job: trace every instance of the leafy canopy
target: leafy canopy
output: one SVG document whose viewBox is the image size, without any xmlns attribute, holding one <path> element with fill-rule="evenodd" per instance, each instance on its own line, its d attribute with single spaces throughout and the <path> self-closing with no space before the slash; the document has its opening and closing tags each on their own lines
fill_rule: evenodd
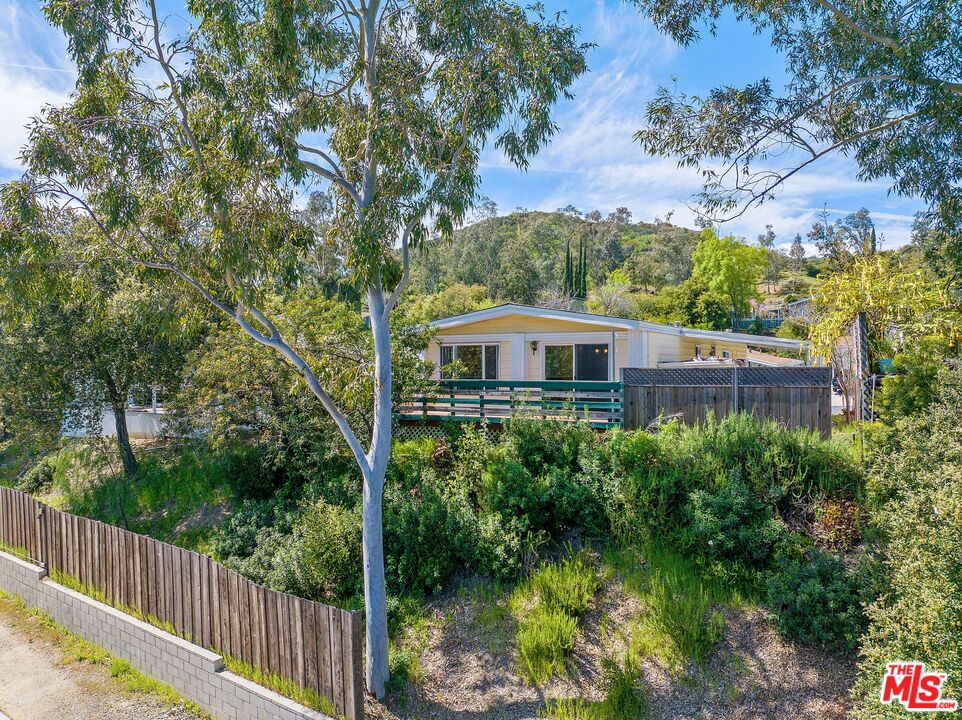
<svg viewBox="0 0 962 720">
<path fill-rule="evenodd" d="M 698 41 L 703 28 L 714 33 L 717 20 L 728 10 L 767 35 L 785 62 L 786 85 L 780 90 L 766 77 L 742 87 L 720 86 L 701 97 L 663 86 L 647 108 L 647 126 L 636 135 L 647 153 L 678 158 L 679 165 L 703 169 L 706 178 L 699 199 L 706 212 L 719 219 L 735 216 L 771 197 L 778 186 L 806 167 L 829 155 L 843 153 L 858 162 L 860 179 L 890 178 L 894 192 L 922 197 L 929 205 L 928 215 L 939 227 L 957 230 L 962 226 L 962 154 L 962 127 L 957 119 L 962 111 L 962 11 L 959 0 L 866 3 L 849 0 L 772 0 L 762 3 L 745 0 L 633 0 L 661 29 L 683 45 Z M 957 236 L 942 237 L 954 247 L 957 268 L 962 249 Z"/>
<path fill-rule="evenodd" d="M 711 290 L 725 297 L 730 304 L 731 309 L 742 317 L 750 311 L 750 301 L 757 296 L 757 285 L 767 261 L 767 254 L 764 249 L 747 245 L 731 237 L 719 237 L 711 228 L 704 231 L 692 257 L 694 265 L 692 276 L 696 281 L 702 282 Z"/>
<path fill-rule="evenodd" d="M 366 4 L 363 12 L 345 12 L 343 3 L 320 0 L 258 4 L 224 1 L 187 4 L 198 26 L 177 32 L 180 23 L 159 18 L 155 3 L 116 3 L 106 0 L 80 4 L 52 1 L 44 6 L 49 20 L 64 31 L 80 74 L 77 91 L 64 107 L 48 109 L 33 129 L 26 153 L 29 192 L 65 198 L 96 217 L 103 243 L 131 258 L 184 274 L 230 308 L 282 283 L 295 283 L 304 269 L 298 260 L 320 239 L 292 211 L 294 190 L 303 183 L 331 184 L 335 204 L 327 233 L 336 236 L 357 285 L 390 286 L 400 278 L 401 264 L 394 247 L 401 236 L 414 242 L 425 236 L 428 221 L 441 233 L 450 231 L 475 199 L 478 155 L 489 139 L 521 167 L 555 131 L 550 107 L 584 69 L 583 50 L 569 24 L 500 0 Z M 4 204 L 6 212 L 30 213 L 28 190 Z"/>
<path fill-rule="evenodd" d="M 814 295 L 816 323 L 811 329 L 810 337 L 817 351 L 828 357 L 837 339 L 847 334 L 858 313 L 866 313 L 871 348 L 876 355 L 889 353 L 893 339 L 897 340 L 895 350 L 917 342 L 926 337 L 939 338 L 946 342 L 955 342 L 962 338 L 962 315 L 956 302 L 943 283 L 934 281 L 920 268 L 913 268 L 890 254 L 877 253 L 873 255 L 856 257 L 850 268 L 832 275 L 817 288 Z"/>
</svg>

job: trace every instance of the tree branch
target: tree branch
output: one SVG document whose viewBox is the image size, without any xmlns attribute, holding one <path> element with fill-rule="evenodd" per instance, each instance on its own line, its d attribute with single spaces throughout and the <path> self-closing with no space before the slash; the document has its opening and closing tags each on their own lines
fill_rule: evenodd
<svg viewBox="0 0 962 720">
<path fill-rule="evenodd" d="M 334 183 L 343 189 L 352 199 L 355 203 L 357 207 L 361 207 L 361 198 L 356 189 L 353 185 L 342 177 L 330 171 L 311 161 L 300 158 L 300 162 L 306 167 L 316 174 Z"/>
<path fill-rule="evenodd" d="M 717 221 L 726 222 L 741 217 L 746 211 L 768 195 L 777 187 L 812 163 L 846 145 L 872 134 L 882 132 L 895 126 L 919 116 L 920 112 L 916 111 L 898 117 L 846 137 L 815 153 L 810 158 L 783 174 L 772 172 L 775 180 L 769 184 L 760 192 L 750 189 L 750 185 L 738 183 L 735 190 L 753 193 L 749 199 L 737 213 Z"/>
<path fill-rule="evenodd" d="M 393 310 L 410 280 L 410 236 L 414 228 L 422 220 L 420 215 L 415 214 L 403 231 L 401 243 L 402 261 L 403 265 L 402 276 L 385 304 L 385 319 Z"/>
<path fill-rule="evenodd" d="M 815 0 L 817 4 L 829 11 L 841 22 L 862 37 L 876 43 L 884 46 L 895 52 L 899 52 L 903 49 L 894 39 L 872 33 L 863 28 L 850 17 L 841 11 L 838 7 L 827 0 Z"/>
</svg>

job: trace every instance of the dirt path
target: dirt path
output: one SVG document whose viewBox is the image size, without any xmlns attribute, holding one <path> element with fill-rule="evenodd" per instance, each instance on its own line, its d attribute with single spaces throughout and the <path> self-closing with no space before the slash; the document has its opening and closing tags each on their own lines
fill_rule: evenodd
<svg viewBox="0 0 962 720">
<path fill-rule="evenodd" d="M 386 705 L 369 700 L 365 711 L 371 720 L 411 720 L 419 717 L 434 720 L 535 720 L 549 698 L 602 699 L 601 660 L 604 650 L 623 649 L 618 631 L 643 611 L 637 601 L 610 583 L 595 609 L 583 619 L 573 654 L 573 671 L 567 679 L 554 678 L 540 688 L 530 687 L 516 674 L 513 644 L 514 628 L 505 610 L 490 621 L 492 603 L 455 592 L 434 602 L 428 609 L 432 622 L 427 641 L 419 660 L 420 682 L 388 697 Z M 668 674 L 655 662 L 646 658 L 642 664 L 649 720 L 840 720 L 846 716 L 854 666 L 852 660 L 784 641 L 773 628 L 761 608 L 739 610 L 725 609 L 725 633 L 703 668 L 693 667 L 685 677 Z"/>
<path fill-rule="evenodd" d="M 64 637 L 55 631 L 41 626 L 35 618 L 5 599 L 0 599 L 0 720 L 6 715 L 11 720 L 102 720 L 192 720 L 196 717 L 179 708 L 174 708 L 151 696 L 129 692 L 115 679 L 104 665 L 85 662 L 64 663 L 64 654 L 59 644 Z"/>
</svg>

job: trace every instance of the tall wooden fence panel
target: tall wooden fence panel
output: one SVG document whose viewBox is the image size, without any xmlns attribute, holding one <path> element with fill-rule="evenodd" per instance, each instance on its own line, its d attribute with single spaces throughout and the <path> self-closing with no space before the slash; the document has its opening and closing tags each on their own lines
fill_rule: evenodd
<svg viewBox="0 0 962 720">
<path fill-rule="evenodd" d="M 777 421 L 790 428 L 804 428 L 817 432 L 826 439 L 831 436 L 831 368 L 767 368 L 716 367 L 712 368 L 672 368 L 654 369 L 626 368 L 623 372 L 624 396 L 624 423 L 626 428 L 646 428 L 661 418 L 676 416 L 687 424 L 694 425 L 704 421 L 709 412 L 720 418 L 733 412 L 743 411 Z"/>
<path fill-rule="evenodd" d="M 363 672 L 361 656 L 362 631 L 361 612 L 351 612 L 262 587 L 202 555 L 100 522 L 56 510 L 16 490 L 0 487 L 0 543 L 47 568 L 50 573 L 60 572 L 82 584 L 90 595 L 130 613 L 142 616 L 203 647 L 244 662 L 266 675 L 275 674 L 330 700 L 337 713 L 351 720 L 363 718 Z"/>
</svg>

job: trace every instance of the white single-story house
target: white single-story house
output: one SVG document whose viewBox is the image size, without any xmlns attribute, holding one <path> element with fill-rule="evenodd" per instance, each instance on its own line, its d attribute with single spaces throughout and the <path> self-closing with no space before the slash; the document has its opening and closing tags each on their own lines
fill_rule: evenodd
<svg viewBox="0 0 962 720">
<path fill-rule="evenodd" d="M 622 367 L 651 368 L 699 359 L 718 362 L 749 360 L 749 348 L 789 351 L 807 358 L 808 342 L 740 333 L 712 331 L 624 318 L 522 305 L 509 303 L 431 322 L 435 337 L 425 352 L 425 357 L 436 365 L 436 378 L 442 377 L 442 368 L 458 360 L 460 377 L 490 380 L 549 380 L 618 381 Z"/>
</svg>

